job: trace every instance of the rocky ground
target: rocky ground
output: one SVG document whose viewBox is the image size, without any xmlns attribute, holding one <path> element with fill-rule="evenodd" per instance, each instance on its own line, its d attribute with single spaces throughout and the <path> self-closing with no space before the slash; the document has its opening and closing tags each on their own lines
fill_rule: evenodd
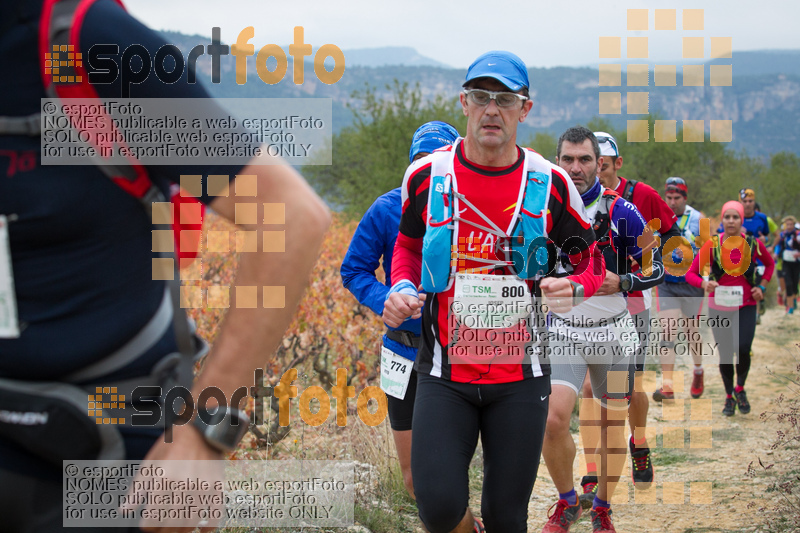
<svg viewBox="0 0 800 533">
<path fill-rule="evenodd" d="M 758 509 L 774 501 L 777 495 L 769 490 L 769 479 L 761 475 L 747 477 L 748 465 L 758 465 L 759 457 L 766 465 L 781 460 L 771 448 L 779 427 L 774 417 L 764 418 L 761 414 L 775 409 L 771 401 L 787 389 L 785 380 L 775 374 L 788 375 L 800 362 L 800 315 L 784 316 L 783 310 L 773 308 L 768 311 L 757 331 L 753 347 L 754 357 L 746 387 L 752 407 L 751 414 L 726 417 L 721 413 L 725 396 L 716 364 L 706 362 L 706 388 L 701 400 L 692 400 L 689 394 L 690 367 L 678 364 L 677 369 L 685 371 L 683 392 L 677 392 L 675 402 L 662 405 L 651 401 L 648 424 L 656 476 L 655 486 L 647 490 L 634 489 L 630 481 L 630 459 L 625 459 L 624 479 L 613 498 L 614 519 L 618 533 L 674 532 L 679 533 L 742 532 L 763 531 L 763 514 Z M 403 491 L 398 479 L 391 488 L 385 484 L 386 468 L 394 462 L 394 449 L 387 422 L 371 429 L 358 422 L 341 429 L 330 425 L 294 429 L 273 458 L 345 459 L 358 461 L 357 476 L 361 481 L 359 501 L 368 513 L 380 508 L 394 520 L 377 520 L 382 526 L 366 528 L 368 519 L 357 520 L 354 531 L 420 531 L 413 503 L 402 501 Z M 557 495 L 543 461 L 529 507 L 528 532 L 539 532 L 547 519 L 547 514 Z M 471 468 L 471 507 L 480 514 L 480 448 Z M 644 388 L 650 393 L 661 383 L 655 365 L 649 365 Z M 592 532 L 588 513 L 570 530 L 575 533 Z M 575 463 L 575 481 L 579 482 L 582 466 L 579 456 Z M 714 340 L 709 331 L 704 331 L 704 340 Z M 573 436 L 580 450 L 580 439 L 577 431 Z"/>
<path fill-rule="evenodd" d="M 674 532 L 680 533 L 760 531 L 762 515 L 757 509 L 770 500 L 767 481 L 763 476 L 746 477 L 749 463 L 771 462 L 774 453 L 770 446 L 775 440 L 778 427 L 774 419 L 763 420 L 760 414 L 772 410 L 771 400 L 786 390 L 786 382 L 769 372 L 788 374 L 800 361 L 800 316 L 784 316 L 783 309 L 770 309 L 757 328 L 753 349 L 753 360 L 746 387 L 752 407 L 751 414 L 726 417 L 721 414 L 725 395 L 716 365 L 706 364 L 706 388 L 701 400 L 692 400 L 689 394 L 690 370 L 685 368 L 685 392 L 675 395 L 680 398 L 674 405 L 660 405 L 651 401 L 648 425 L 657 436 L 658 447 L 652 451 L 656 474 L 656 486 L 646 491 L 633 488 L 630 483 L 630 460 L 626 462 L 625 478 L 628 482 L 619 487 L 613 504 L 616 528 L 619 533 Z M 529 532 L 539 532 L 546 520 L 547 510 L 557 497 L 543 463 L 529 508 Z M 592 532 L 588 516 L 570 529 L 576 533 Z M 654 374 L 648 374 L 645 389 L 651 392 L 657 385 Z"/>
</svg>

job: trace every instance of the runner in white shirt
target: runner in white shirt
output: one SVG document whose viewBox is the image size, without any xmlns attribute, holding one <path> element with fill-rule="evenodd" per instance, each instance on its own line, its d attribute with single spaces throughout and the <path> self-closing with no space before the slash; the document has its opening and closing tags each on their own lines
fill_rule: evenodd
<svg viewBox="0 0 800 533">
<path fill-rule="evenodd" d="M 542 533 L 566 532 L 582 513 L 582 503 L 592 508 L 593 532 L 600 533 L 615 531 L 610 515 L 610 500 L 623 465 L 609 465 L 609 455 L 626 453 L 625 415 L 609 415 L 608 410 L 627 411 L 634 384 L 634 359 L 639 339 L 626 303 L 626 291 L 648 289 L 662 280 L 664 272 L 657 249 L 639 247 L 647 225 L 638 210 L 615 192 L 603 187 L 597 177 L 598 162 L 603 162 L 597 140 L 589 129 L 574 126 L 559 138 L 557 162 L 569 175 L 581 195 L 588 219 L 592 220 L 598 244 L 604 255 L 607 270 L 604 282 L 596 295 L 565 313 L 551 313 L 548 318 L 549 341 L 552 368 L 550 404 L 543 453 L 548 470 L 559 492 L 559 499 Z M 602 434 L 599 450 L 587 451 L 587 457 L 601 465 L 596 495 L 588 493 L 591 499 L 580 502 L 574 488 L 572 468 L 576 451 L 569 429 L 571 414 L 587 371 L 591 377 L 594 400 L 601 408 L 581 410 L 581 425 L 594 431 L 599 422 Z M 653 263 L 648 275 L 631 273 L 631 259 L 642 265 Z M 562 271 L 567 274 L 571 269 L 567 262 Z M 587 418 L 587 411 L 598 413 Z"/>
</svg>

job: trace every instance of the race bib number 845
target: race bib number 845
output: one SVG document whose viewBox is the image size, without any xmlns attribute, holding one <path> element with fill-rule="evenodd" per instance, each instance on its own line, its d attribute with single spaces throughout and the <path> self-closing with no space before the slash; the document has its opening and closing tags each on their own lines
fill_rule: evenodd
<svg viewBox="0 0 800 533">
<path fill-rule="evenodd" d="M 714 299 L 716 304 L 720 306 L 731 307 L 740 307 L 743 305 L 744 289 L 740 286 L 718 286 L 714 292 Z"/>
</svg>

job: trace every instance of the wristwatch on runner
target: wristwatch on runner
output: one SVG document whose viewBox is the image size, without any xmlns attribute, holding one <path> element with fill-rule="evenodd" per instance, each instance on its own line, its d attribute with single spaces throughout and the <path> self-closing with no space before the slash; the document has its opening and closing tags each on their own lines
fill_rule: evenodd
<svg viewBox="0 0 800 533">
<path fill-rule="evenodd" d="M 584 287 L 580 284 L 570 280 L 570 283 L 572 287 L 573 295 L 573 306 L 580 305 L 584 300 Z"/>
<path fill-rule="evenodd" d="M 203 415 L 208 419 L 208 423 L 202 419 L 199 412 L 192 420 L 192 424 L 201 434 L 208 445 L 221 452 L 230 452 L 234 450 L 249 428 L 249 418 L 245 412 L 225 406 L 219 406 L 213 414 L 207 412 Z"/>
<path fill-rule="evenodd" d="M 630 273 L 620 276 L 620 284 L 619 284 L 621 292 L 630 292 L 633 284 Z"/>
</svg>

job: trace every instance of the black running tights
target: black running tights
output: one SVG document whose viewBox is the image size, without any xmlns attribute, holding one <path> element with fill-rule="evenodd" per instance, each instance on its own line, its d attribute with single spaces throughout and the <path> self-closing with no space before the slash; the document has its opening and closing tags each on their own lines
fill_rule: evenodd
<svg viewBox="0 0 800 533">
<path fill-rule="evenodd" d="M 508 383 L 478 385 L 454 382 L 418 373 L 416 407 L 413 418 L 412 471 L 420 518 L 431 533 L 446 533 L 454 529 L 465 515 L 469 498 L 469 468 L 480 436 L 483 449 L 483 486 L 481 506 L 481 516 L 488 532 L 525 533 L 527 529 L 527 510 L 538 468 L 548 410 L 550 387 L 549 375 Z"/>
<path fill-rule="evenodd" d="M 756 313 L 757 305 L 745 305 L 737 311 L 722 311 L 709 309 L 709 319 L 711 323 L 715 341 L 718 345 L 720 357 L 720 371 L 726 393 L 731 395 L 734 390 L 734 370 L 736 375 L 736 385 L 744 387 L 751 363 L 750 353 L 756 326 Z"/>
</svg>

